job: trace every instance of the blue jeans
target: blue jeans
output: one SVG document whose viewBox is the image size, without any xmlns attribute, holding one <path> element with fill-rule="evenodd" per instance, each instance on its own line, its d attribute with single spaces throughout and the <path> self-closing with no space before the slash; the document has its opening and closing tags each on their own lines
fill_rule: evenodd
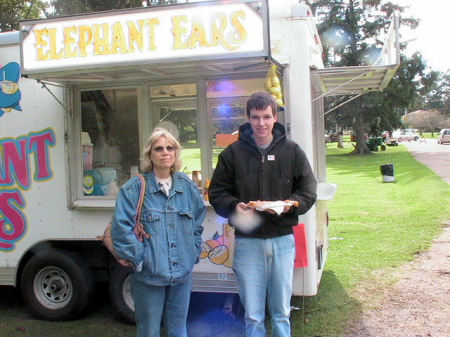
<svg viewBox="0 0 450 337">
<path fill-rule="evenodd" d="M 137 337 L 161 337 L 160 333 L 161 321 L 163 321 L 168 337 L 187 337 L 186 322 L 189 306 L 192 282 L 191 274 L 185 282 L 167 286 L 156 286 L 150 285 L 136 279 L 134 272 L 131 281 L 131 290 L 134 301 L 135 311 L 135 316 L 137 327 Z"/>
<path fill-rule="evenodd" d="M 245 238 L 238 237 L 235 241 L 235 253 L 233 267 L 238 281 L 240 298 L 245 310 L 246 337 L 266 337 L 266 330 L 264 324 L 265 317 L 266 299 L 271 318 L 273 337 L 290 337 L 290 303 L 292 292 L 292 284 L 295 254 L 295 243 L 293 234 L 267 239 Z"/>
</svg>

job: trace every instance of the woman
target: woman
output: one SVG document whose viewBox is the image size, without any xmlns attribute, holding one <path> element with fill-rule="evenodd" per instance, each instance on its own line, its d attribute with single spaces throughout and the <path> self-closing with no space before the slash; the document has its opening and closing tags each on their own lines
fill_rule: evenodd
<svg viewBox="0 0 450 337">
<path fill-rule="evenodd" d="M 123 259 L 129 261 L 134 270 L 131 279 L 131 290 L 134 301 L 138 337 L 160 337 L 161 319 L 165 326 L 169 337 L 187 337 L 186 321 L 189 304 L 191 287 L 191 273 L 201 251 L 201 235 L 203 230 L 202 223 L 206 212 L 202 198 L 196 185 L 184 174 L 178 171 L 181 166 L 180 157 L 181 147 L 179 143 L 167 130 L 158 128 L 150 136 L 141 156 L 141 169 L 146 182 L 146 191 L 140 220 L 146 233 L 141 243 L 134 231 L 136 210 L 141 183 L 138 177 L 133 177 L 121 187 L 117 199 L 111 233 L 116 253 Z"/>
</svg>

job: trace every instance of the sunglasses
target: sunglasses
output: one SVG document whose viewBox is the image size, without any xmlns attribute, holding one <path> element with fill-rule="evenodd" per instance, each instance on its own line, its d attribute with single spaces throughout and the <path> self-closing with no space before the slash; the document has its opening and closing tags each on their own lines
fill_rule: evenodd
<svg viewBox="0 0 450 337">
<path fill-rule="evenodd" d="M 168 146 L 164 147 L 162 146 L 158 146 L 152 149 L 152 151 L 154 151 L 158 153 L 159 153 L 163 152 L 164 148 L 167 152 L 173 152 L 175 151 L 175 147 L 173 146 Z"/>
</svg>

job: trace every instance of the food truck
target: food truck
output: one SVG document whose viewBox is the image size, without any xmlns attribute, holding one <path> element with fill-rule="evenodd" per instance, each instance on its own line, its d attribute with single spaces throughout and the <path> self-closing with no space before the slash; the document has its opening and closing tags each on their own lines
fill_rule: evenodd
<svg viewBox="0 0 450 337">
<path fill-rule="evenodd" d="M 233 229 L 224 218 L 217 215 L 208 203 L 207 188 L 220 152 L 237 138 L 236 131 L 245 120 L 245 101 L 252 92 L 266 90 L 272 92 L 280 104 L 279 119 L 287 128 L 288 137 L 299 143 L 308 156 L 319 183 L 317 203 L 298 220 L 303 226 L 297 241 L 303 262 L 294 271 L 294 295 L 311 296 L 316 294 L 327 256 L 328 246 L 328 221 L 327 204 L 333 197 L 336 186 L 326 181 L 324 125 L 324 97 L 331 95 L 350 95 L 351 99 L 370 91 L 381 90 L 386 86 L 398 67 L 398 37 L 393 27 L 375 65 L 324 69 L 322 61 L 322 47 L 310 8 L 295 1 L 211 1 L 111 11 L 22 22 L 19 32 L 0 33 L 0 285 L 20 287 L 25 304 L 36 317 L 51 320 L 73 319 L 85 311 L 92 297 L 96 283 L 108 281 L 112 305 L 119 318 L 133 322 L 133 302 L 130 295 L 129 270 L 119 267 L 99 239 L 112 215 L 118 188 L 139 170 L 139 153 L 154 127 L 165 127 L 177 137 L 182 145 L 183 170 L 196 182 L 207 207 L 201 257 L 194 269 L 193 292 L 237 293 L 236 279 L 232 270 L 233 246 Z"/>
</svg>

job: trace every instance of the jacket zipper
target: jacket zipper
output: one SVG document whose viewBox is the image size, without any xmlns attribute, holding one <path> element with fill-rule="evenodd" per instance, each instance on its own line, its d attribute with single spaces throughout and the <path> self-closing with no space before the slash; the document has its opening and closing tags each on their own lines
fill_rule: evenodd
<svg viewBox="0 0 450 337">
<path fill-rule="evenodd" d="M 264 199 L 264 171 L 265 155 L 264 155 L 261 153 L 260 152 L 261 158 L 261 164 L 262 162 L 260 180 L 261 182 L 260 187 L 261 185 L 260 192 L 260 199 L 261 197 L 263 201 Z"/>
</svg>

